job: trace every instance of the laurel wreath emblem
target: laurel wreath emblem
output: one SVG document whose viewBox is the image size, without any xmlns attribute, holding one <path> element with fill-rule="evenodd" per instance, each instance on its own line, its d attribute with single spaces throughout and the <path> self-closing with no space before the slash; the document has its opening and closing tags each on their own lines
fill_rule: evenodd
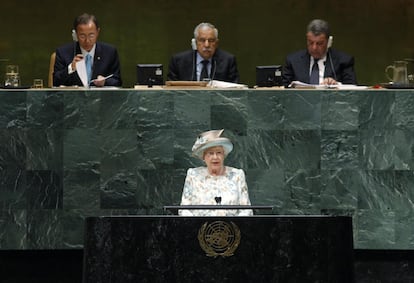
<svg viewBox="0 0 414 283">
<path fill-rule="evenodd" d="M 232 222 L 228 223 L 223 221 L 215 221 L 211 223 L 205 222 L 199 230 L 198 234 L 198 238 L 200 246 L 206 253 L 207 256 L 216 257 L 218 256 L 227 257 L 234 255 L 235 250 L 237 249 L 240 243 L 241 235 L 240 230 L 236 224 Z"/>
</svg>

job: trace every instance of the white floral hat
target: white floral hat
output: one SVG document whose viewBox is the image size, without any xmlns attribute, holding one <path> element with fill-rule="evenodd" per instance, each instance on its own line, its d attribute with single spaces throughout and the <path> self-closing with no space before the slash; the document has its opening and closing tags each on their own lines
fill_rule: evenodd
<svg viewBox="0 0 414 283">
<path fill-rule="evenodd" d="M 229 139 L 224 137 L 220 137 L 220 136 L 224 130 L 225 129 L 220 129 L 222 130 L 212 130 L 205 132 L 201 133 L 198 137 L 192 148 L 192 152 L 193 156 L 197 157 L 202 160 L 203 160 L 203 154 L 206 149 L 212 147 L 219 146 L 223 146 L 225 156 L 226 156 L 232 151 L 233 147 L 233 145 Z"/>
</svg>

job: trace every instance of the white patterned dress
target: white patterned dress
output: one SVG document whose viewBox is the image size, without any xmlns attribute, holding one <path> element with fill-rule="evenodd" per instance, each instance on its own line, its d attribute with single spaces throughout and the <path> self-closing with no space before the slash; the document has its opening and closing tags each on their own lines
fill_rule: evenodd
<svg viewBox="0 0 414 283">
<path fill-rule="evenodd" d="M 209 174 L 207 167 L 188 168 L 181 201 L 181 205 L 217 205 L 216 198 L 221 197 L 221 205 L 251 205 L 250 201 L 244 171 L 241 169 L 225 166 L 225 174 L 220 176 L 213 176 Z M 249 209 L 240 210 L 180 210 L 178 215 L 187 216 L 248 216 L 253 215 L 253 211 Z"/>
</svg>

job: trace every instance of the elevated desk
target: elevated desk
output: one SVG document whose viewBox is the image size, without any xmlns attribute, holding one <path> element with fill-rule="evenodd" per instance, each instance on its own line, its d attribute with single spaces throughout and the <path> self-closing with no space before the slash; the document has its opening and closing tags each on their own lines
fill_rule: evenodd
<svg viewBox="0 0 414 283">
<path fill-rule="evenodd" d="M 286 282 L 353 283 L 353 255 L 352 222 L 351 217 L 298 216 L 206 217 L 151 216 L 115 216 L 113 217 L 92 217 L 86 219 L 86 230 L 84 256 L 84 283 L 129 282 Z"/>
</svg>

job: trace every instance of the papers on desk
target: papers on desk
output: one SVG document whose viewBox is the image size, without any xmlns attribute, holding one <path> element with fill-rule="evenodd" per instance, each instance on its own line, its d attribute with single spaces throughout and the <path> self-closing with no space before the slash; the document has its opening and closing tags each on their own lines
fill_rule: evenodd
<svg viewBox="0 0 414 283">
<path fill-rule="evenodd" d="M 360 86 L 349 84 L 345 84 L 325 85 L 314 85 L 306 83 L 299 81 L 292 81 L 290 85 L 288 86 L 291 88 L 312 89 L 330 89 L 349 90 L 366 89 L 369 87 L 367 86 Z"/>
<path fill-rule="evenodd" d="M 335 88 L 341 90 L 354 90 L 367 89 L 370 87 L 366 86 L 361 86 L 349 84 L 340 84 L 342 85 L 338 85 L 333 88 Z"/>
<path fill-rule="evenodd" d="M 81 61 L 76 62 L 76 70 L 81 81 L 84 86 L 85 87 L 89 87 L 89 83 L 88 81 L 86 68 L 85 59 L 79 60 Z"/>
<path fill-rule="evenodd" d="M 234 83 L 227 82 L 216 80 L 211 80 L 208 84 L 207 86 L 213 88 L 233 88 L 244 89 L 248 89 L 248 87 L 247 85 Z"/>
</svg>

